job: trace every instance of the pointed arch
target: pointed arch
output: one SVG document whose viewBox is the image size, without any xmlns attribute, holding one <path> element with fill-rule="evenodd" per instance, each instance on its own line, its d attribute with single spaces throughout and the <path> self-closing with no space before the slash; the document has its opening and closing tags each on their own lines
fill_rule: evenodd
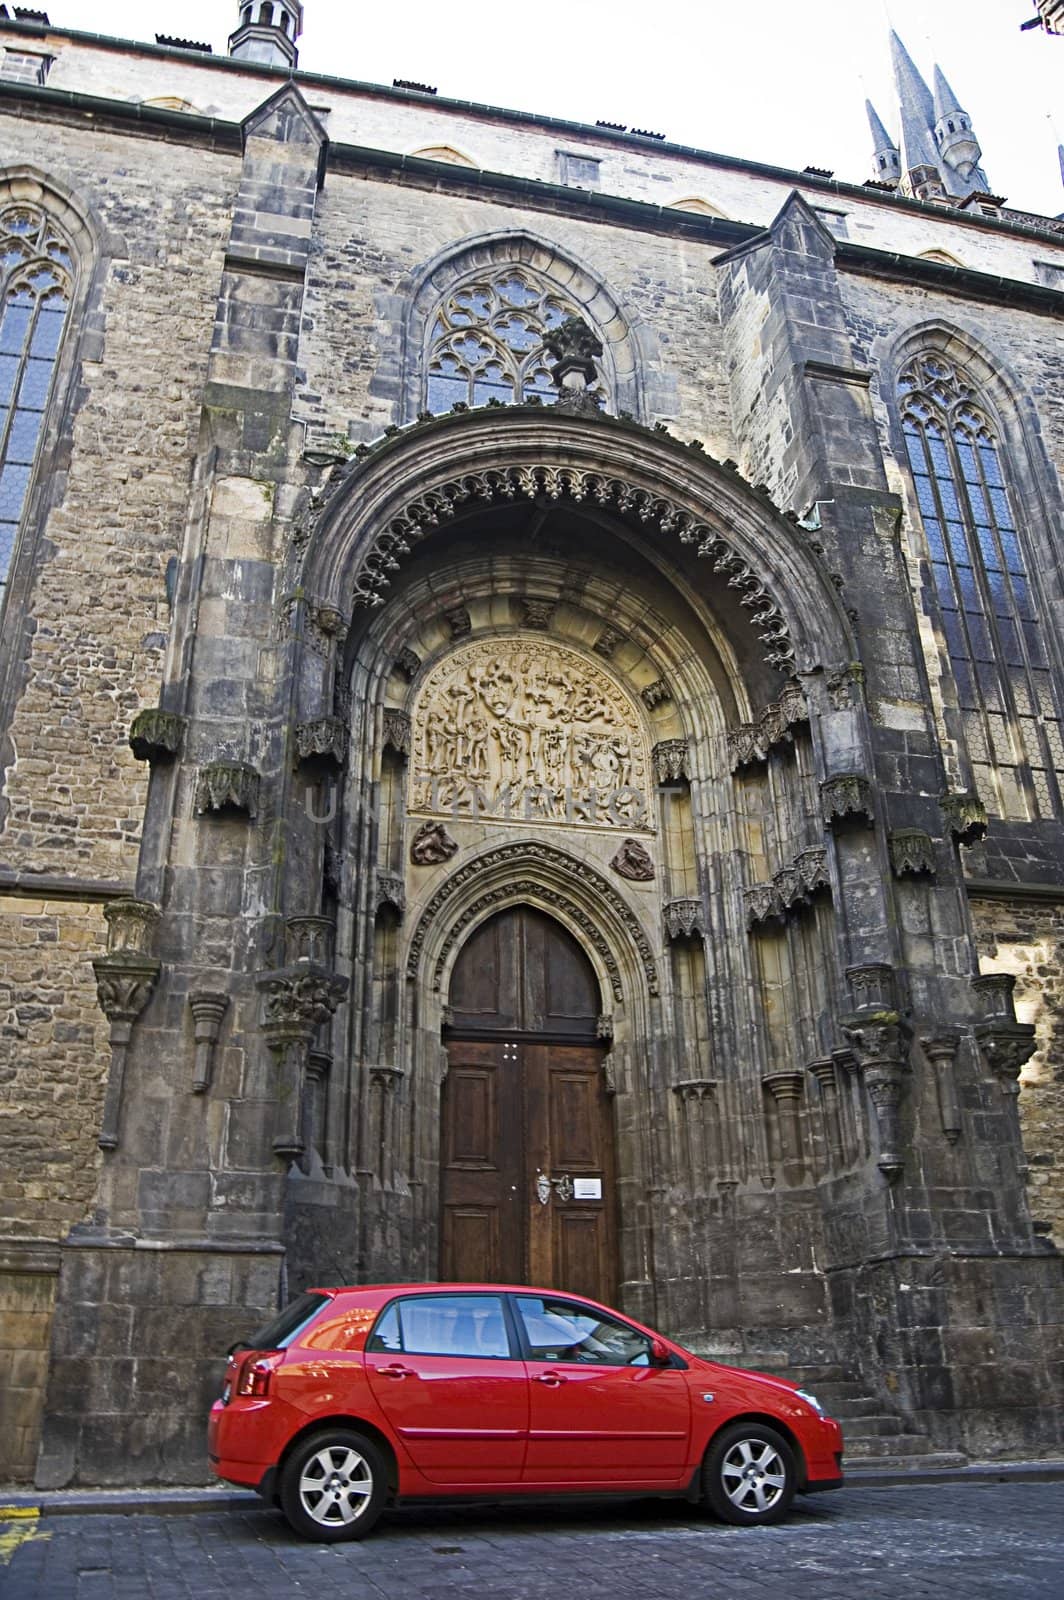
<svg viewBox="0 0 1064 1600">
<path fill-rule="evenodd" d="M 913 517 L 927 573 L 926 607 L 937 625 L 956 700 L 951 731 L 969 763 L 975 784 L 990 814 L 1018 822 L 1062 816 L 1061 773 L 1064 769 L 1057 641 L 1047 623 L 1061 591 L 1060 555 L 1048 537 L 1048 506 L 1058 493 L 1042 446 L 1034 405 L 1006 366 L 972 332 L 938 320 L 909 330 L 897 343 L 889 367 L 897 457 L 908 469 Z"/>
<path fill-rule="evenodd" d="M 457 378 L 464 370 L 467 394 L 459 393 L 459 382 L 452 383 L 454 394 L 437 409 L 449 409 L 456 399 L 481 405 L 489 398 L 553 397 L 543 363 L 537 360 L 542 331 L 566 315 L 579 314 L 596 330 L 604 346 L 600 368 L 612 409 L 644 418 L 646 367 L 658 365 L 654 335 L 630 314 L 603 277 L 567 250 L 522 228 L 469 236 L 447 247 L 424 265 L 406 284 L 406 309 L 401 342 L 403 358 L 399 381 L 404 419 L 411 420 L 420 412 L 431 409 L 428 376 L 434 348 L 439 356 L 458 355 L 457 365 L 439 376 Z M 484 353 L 469 350 L 470 361 L 463 366 L 460 352 L 449 348 L 462 338 L 462 327 L 484 338 Z M 504 292 L 507 273 L 512 272 L 518 286 L 512 296 Z M 472 294 L 472 303 L 455 302 Z"/>
</svg>

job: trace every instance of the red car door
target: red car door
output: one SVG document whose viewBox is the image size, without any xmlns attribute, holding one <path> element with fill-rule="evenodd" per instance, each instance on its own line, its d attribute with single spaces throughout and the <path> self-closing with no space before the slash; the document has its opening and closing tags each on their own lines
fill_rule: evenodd
<svg viewBox="0 0 1064 1600">
<path fill-rule="evenodd" d="M 430 1481 L 451 1487 L 520 1484 L 528 1429 L 528 1375 L 523 1359 L 512 1349 L 501 1296 L 483 1293 L 453 1294 L 424 1293 L 396 1298 L 383 1312 L 366 1344 L 365 1366 L 374 1396 L 415 1467 Z"/>
<path fill-rule="evenodd" d="M 514 1296 L 527 1346 L 530 1398 L 529 1439 L 524 1471 L 525 1484 L 594 1487 L 662 1487 L 687 1481 L 691 1421 L 688 1376 L 684 1369 L 652 1365 L 650 1338 L 638 1330 L 591 1307 L 562 1297 Z"/>
</svg>

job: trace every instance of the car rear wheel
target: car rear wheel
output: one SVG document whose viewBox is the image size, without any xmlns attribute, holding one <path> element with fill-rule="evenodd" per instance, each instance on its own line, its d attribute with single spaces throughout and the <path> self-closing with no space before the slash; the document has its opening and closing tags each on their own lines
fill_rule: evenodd
<svg viewBox="0 0 1064 1600">
<path fill-rule="evenodd" d="M 796 1492 L 797 1477 L 793 1449 L 783 1437 L 769 1426 L 754 1422 L 738 1422 L 722 1430 L 713 1441 L 705 1457 L 702 1479 L 704 1496 L 715 1515 L 728 1522 L 741 1525 L 757 1525 L 777 1522 L 787 1513 Z"/>
<path fill-rule="evenodd" d="M 368 1534 L 379 1518 L 387 1492 L 387 1472 L 381 1452 L 372 1441 L 353 1430 L 337 1429 L 312 1435 L 296 1446 L 282 1468 L 280 1484 L 281 1507 L 293 1528 L 306 1538 L 322 1542 L 336 1542 L 361 1538 Z"/>
</svg>

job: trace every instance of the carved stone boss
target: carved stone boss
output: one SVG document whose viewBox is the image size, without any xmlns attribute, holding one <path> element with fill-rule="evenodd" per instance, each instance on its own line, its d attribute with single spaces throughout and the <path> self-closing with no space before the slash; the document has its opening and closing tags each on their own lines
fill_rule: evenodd
<svg viewBox="0 0 1064 1600">
<path fill-rule="evenodd" d="M 146 902 L 129 899 L 113 901 L 103 907 L 107 930 L 107 954 L 92 961 L 97 987 L 97 1000 L 110 1024 L 111 1058 L 98 1144 L 104 1150 L 118 1146 L 127 1057 L 134 1024 L 148 1003 L 161 969 L 161 963 L 150 954 L 159 913 L 156 907 Z"/>
<path fill-rule="evenodd" d="M 533 822 L 630 830 L 648 824 L 651 762 L 640 715 L 619 685 L 597 664 L 570 649 L 539 637 L 515 637 L 462 644 L 429 673 L 418 696 L 412 723 L 409 810 L 416 815 L 490 816 L 494 822 Z"/>
<path fill-rule="evenodd" d="M 889 1182 L 897 1181 L 904 1167 L 901 1133 L 900 1110 L 908 1066 L 901 1016 L 896 1004 L 896 982 L 892 967 L 880 963 L 846 969 L 855 1010 L 840 1023 L 849 1042 L 875 1115 L 879 1136 L 879 1153 L 877 1164 Z"/>
</svg>

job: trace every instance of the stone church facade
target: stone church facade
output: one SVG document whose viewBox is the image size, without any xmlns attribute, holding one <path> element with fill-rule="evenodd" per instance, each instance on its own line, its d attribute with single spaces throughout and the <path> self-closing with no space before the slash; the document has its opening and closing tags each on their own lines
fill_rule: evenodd
<svg viewBox="0 0 1064 1600">
<path fill-rule="evenodd" d="M 296 72 L 299 4 L 244 6 L 226 57 L 176 39 L 142 46 L 68 32 L 0 6 L 0 441 L 4 606 L 0 651 L 0 1295 L 1 1471 L 46 1485 L 202 1479 L 203 1423 L 225 1348 L 306 1283 L 462 1277 L 551 1283 L 605 1297 L 707 1353 L 817 1381 L 867 1452 L 1003 1455 L 1059 1450 L 1064 1216 L 1060 952 L 1064 937 L 1061 516 L 1064 223 L 1013 211 L 985 190 L 972 125 L 939 73 L 932 94 L 898 53 L 901 138 L 872 116 L 877 177 L 866 185 L 700 153 L 639 133 L 447 102 L 423 85 L 382 88 Z"/>
</svg>

